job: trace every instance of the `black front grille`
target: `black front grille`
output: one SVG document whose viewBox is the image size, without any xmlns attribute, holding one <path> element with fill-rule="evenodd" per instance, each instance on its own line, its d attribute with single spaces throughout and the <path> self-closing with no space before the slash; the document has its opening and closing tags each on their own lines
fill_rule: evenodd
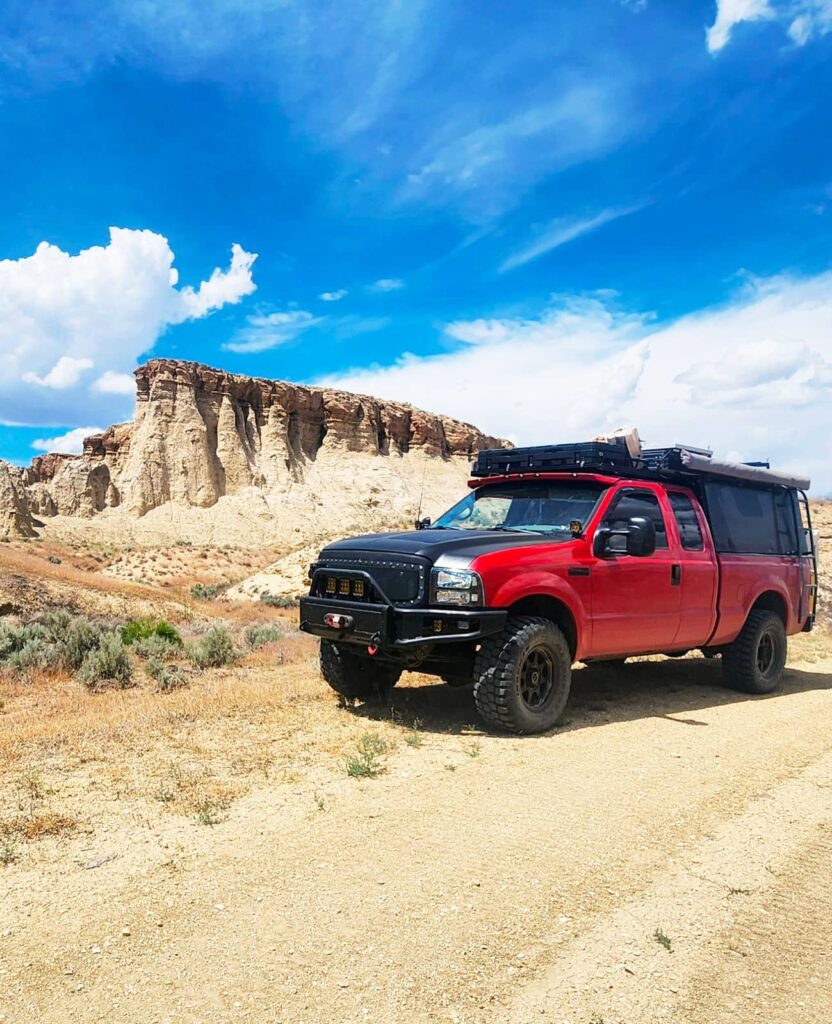
<svg viewBox="0 0 832 1024">
<path fill-rule="evenodd" d="M 415 559 L 406 561 L 369 555 L 339 559 L 330 557 L 318 564 L 312 590 L 314 596 L 344 601 L 368 603 L 383 603 L 385 599 L 396 605 L 418 606 L 425 601 L 428 567 L 426 561 Z"/>
</svg>

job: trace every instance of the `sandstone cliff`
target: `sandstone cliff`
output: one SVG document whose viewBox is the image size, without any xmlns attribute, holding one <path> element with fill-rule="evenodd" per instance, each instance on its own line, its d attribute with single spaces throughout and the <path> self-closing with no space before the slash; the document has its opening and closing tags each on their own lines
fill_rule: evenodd
<svg viewBox="0 0 832 1024">
<path fill-rule="evenodd" d="M 35 533 L 24 487 L 22 483 L 22 472 L 0 460 L 0 540 L 33 537 Z"/>
<path fill-rule="evenodd" d="M 211 508 L 222 498 L 255 490 L 271 495 L 283 494 L 308 480 L 321 463 L 332 469 L 353 461 L 351 455 L 385 464 L 417 455 L 422 461 L 467 464 L 479 448 L 500 446 L 502 442 L 465 423 L 400 404 L 344 392 L 231 374 L 194 363 L 156 358 L 136 370 L 137 397 L 135 422 L 117 425 L 86 439 L 81 456 L 50 455 L 38 457 L 21 475 L 16 487 L 3 483 L 10 474 L 0 478 L 0 509 L 23 503 L 25 515 L 91 517 L 108 509 L 118 509 L 131 516 L 140 516 L 169 503 L 182 507 Z"/>
</svg>

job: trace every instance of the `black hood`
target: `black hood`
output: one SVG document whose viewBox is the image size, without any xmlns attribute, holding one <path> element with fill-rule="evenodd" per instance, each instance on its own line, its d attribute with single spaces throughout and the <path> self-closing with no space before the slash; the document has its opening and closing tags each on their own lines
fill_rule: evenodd
<svg viewBox="0 0 832 1024">
<path fill-rule="evenodd" d="M 425 558 L 434 564 L 441 556 L 448 555 L 469 560 L 496 550 L 533 545 L 543 543 L 549 544 L 574 540 L 570 534 L 556 535 L 541 535 L 483 530 L 452 530 L 426 529 L 426 530 L 366 535 L 341 540 L 327 546 L 320 554 L 320 560 L 325 562 L 328 556 L 342 558 L 346 555 L 363 553 L 382 554 L 395 554 Z"/>
</svg>

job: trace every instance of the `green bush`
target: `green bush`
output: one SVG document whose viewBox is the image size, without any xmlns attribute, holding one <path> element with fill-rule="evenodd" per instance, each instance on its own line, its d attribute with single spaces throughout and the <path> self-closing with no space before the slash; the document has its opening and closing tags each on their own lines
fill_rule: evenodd
<svg viewBox="0 0 832 1024">
<path fill-rule="evenodd" d="M 104 633 L 98 647 L 87 654 L 80 668 L 78 676 L 88 687 L 93 688 L 102 683 L 124 688 L 132 683 L 132 666 L 129 655 L 118 631 Z"/>
<path fill-rule="evenodd" d="M 211 627 L 198 642 L 189 648 L 188 653 L 192 661 L 200 668 L 219 667 L 232 664 L 237 660 L 239 656 L 232 639 L 227 630 L 222 627 Z"/>
<path fill-rule="evenodd" d="M 289 608 L 294 607 L 297 603 L 297 598 L 287 595 L 276 595 L 264 593 L 260 595 L 260 602 L 270 607 L 283 608 Z"/>
<path fill-rule="evenodd" d="M 187 684 L 187 679 L 181 667 L 174 665 L 167 665 L 157 658 L 151 657 L 148 661 L 146 667 L 147 674 L 156 682 L 156 689 L 160 692 L 170 692 Z"/>
<path fill-rule="evenodd" d="M 165 620 L 138 619 L 127 622 L 121 629 L 121 635 L 123 643 L 129 646 L 138 641 L 146 640 L 151 637 L 157 636 L 167 642 L 179 646 L 183 645 L 181 636 L 174 626 Z"/>
<path fill-rule="evenodd" d="M 282 635 L 282 631 L 279 626 L 272 624 L 266 624 L 264 625 L 252 625 L 247 628 L 245 632 L 245 639 L 247 644 L 252 648 L 258 648 L 266 644 L 275 642 L 281 639 Z"/>
</svg>

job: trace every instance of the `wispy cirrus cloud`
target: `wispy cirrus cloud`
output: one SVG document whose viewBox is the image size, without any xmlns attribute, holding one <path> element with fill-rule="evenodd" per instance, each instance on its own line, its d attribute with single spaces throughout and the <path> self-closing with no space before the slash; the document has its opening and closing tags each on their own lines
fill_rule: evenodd
<svg viewBox="0 0 832 1024">
<path fill-rule="evenodd" d="M 533 239 L 506 259 L 497 269 L 500 274 L 533 261 L 548 253 L 585 235 L 589 234 L 618 219 L 633 213 L 642 208 L 644 204 L 607 209 L 589 217 L 563 217 L 553 220 L 543 229 L 538 231 Z"/>
<path fill-rule="evenodd" d="M 397 278 L 382 278 L 370 285 L 368 290 L 377 293 L 387 293 L 402 290 L 405 286 L 404 280 Z"/>
<path fill-rule="evenodd" d="M 309 329 L 321 323 L 325 319 L 303 310 L 289 310 L 249 316 L 244 327 L 235 334 L 232 340 L 222 345 L 225 350 L 237 353 L 258 353 L 270 350 L 290 342 Z"/>
</svg>

